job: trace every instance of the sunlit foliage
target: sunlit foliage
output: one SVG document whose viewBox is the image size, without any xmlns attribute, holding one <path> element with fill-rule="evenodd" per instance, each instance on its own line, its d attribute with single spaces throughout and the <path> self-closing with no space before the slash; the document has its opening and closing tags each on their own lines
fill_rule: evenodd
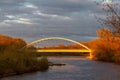
<svg viewBox="0 0 120 80">
<path fill-rule="evenodd" d="M 120 40 L 117 36 L 117 38 L 114 36 L 112 34 L 109 30 L 110 29 L 99 29 L 98 32 L 98 37 L 99 35 L 98 39 L 94 40 L 89 43 L 90 48 L 91 46 L 93 59 L 103 61 L 114 62 L 119 64 L 120 62 L 120 42 L 119 44 Z"/>
<path fill-rule="evenodd" d="M 98 38 L 109 41 L 113 41 L 114 37 L 113 33 L 107 28 L 102 28 L 97 31 Z"/>
<path fill-rule="evenodd" d="M 37 60 L 37 56 L 28 50 L 24 49 L 26 50 L 21 50 L 22 47 L 26 45 L 26 42 L 21 39 L 8 37 L 6 36 L 0 35 L 0 75 L 3 75 L 8 74 L 8 75 L 13 73 L 15 74 L 19 74 L 21 73 L 34 71 L 39 70 L 41 69 L 40 65 L 41 65 L 39 61 Z M 48 65 L 47 61 L 46 63 L 44 63 L 47 68 L 43 68 L 43 69 L 47 69 L 48 67 L 47 63 Z"/>
</svg>

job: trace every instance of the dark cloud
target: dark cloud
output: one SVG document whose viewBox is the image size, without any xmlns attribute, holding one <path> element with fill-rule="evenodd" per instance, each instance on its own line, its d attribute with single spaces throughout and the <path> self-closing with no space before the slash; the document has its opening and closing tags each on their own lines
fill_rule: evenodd
<svg viewBox="0 0 120 80">
<path fill-rule="evenodd" d="M 23 14 L 26 14 L 26 16 L 35 16 L 38 14 L 34 15 L 33 13 L 37 11 L 39 11 L 43 14 L 59 15 L 66 16 L 74 16 L 72 17 L 77 16 L 73 13 L 78 13 L 80 14 L 84 12 L 84 13 L 93 12 L 93 13 L 99 11 L 98 8 L 94 2 L 95 1 L 89 0 L 84 0 L 86 1 L 78 0 L 1 0 L 0 3 L 1 12 L 6 15 L 22 15 L 23 17 Z M 29 4 L 24 4 L 27 3 Z"/>
<path fill-rule="evenodd" d="M 35 0 L 34 2 L 32 1 L 35 5 L 39 6 L 42 11 L 46 13 L 55 14 L 63 14 L 67 13 L 65 14 L 71 13 L 85 11 L 89 11 L 87 10 L 94 11 L 98 11 L 98 8 L 93 0 L 83 0 L 85 1 L 81 0 L 41 0 L 39 1 Z"/>
<path fill-rule="evenodd" d="M 0 4 L 3 6 L 4 5 L 5 6 L 10 5 L 14 5 L 22 3 L 26 1 L 27 0 L 0 0 Z"/>
<path fill-rule="evenodd" d="M 18 35 L 20 36 L 24 34 L 24 36 L 32 35 L 32 37 L 36 35 L 36 34 L 39 35 L 40 34 L 45 35 L 49 34 L 50 35 L 62 35 L 66 36 L 71 35 L 77 35 L 95 36 L 96 31 L 94 30 L 97 30 L 97 23 L 94 17 L 95 13 L 97 16 L 98 14 L 101 15 L 101 11 L 98 6 L 94 3 L 94 0 L 0 0 L 0 33 L 4 33 L 14 35 Z"/>
</svg>

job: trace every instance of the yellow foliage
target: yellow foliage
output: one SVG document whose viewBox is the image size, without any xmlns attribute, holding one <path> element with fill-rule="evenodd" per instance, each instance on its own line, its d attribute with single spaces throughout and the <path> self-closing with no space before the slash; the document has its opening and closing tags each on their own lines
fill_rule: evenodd
<svg viewBox="0 0 120 80">
<path fill-rule="evenodd" d="M 105 61 L 109 61 L 112 62 L 110 61 L 114 62 L 118 62 L 116 63 L 120 62 L 120 58 L 119 60 L 120 54 L 120 44 L 117 43 L 119 42 L 113 41 L 113 42 L 106 40 L 101 39 L 97 39 L 95 40 L 94 40 L 90 42 L 89 41 L 89 45 L 93 52 L 92 53 L 93 59 L 98 60 Z M 118 56 L 119 54 L 119 58 Z"/>
<path fill-rule="evenodd" d="M 114 39 L 114 36 L 112 32 L 107 28 L 102 28 L 98 30 L 97 33 L 97 34 L 99 38 L 104 40 L 111 41 Z"/>
</svg>

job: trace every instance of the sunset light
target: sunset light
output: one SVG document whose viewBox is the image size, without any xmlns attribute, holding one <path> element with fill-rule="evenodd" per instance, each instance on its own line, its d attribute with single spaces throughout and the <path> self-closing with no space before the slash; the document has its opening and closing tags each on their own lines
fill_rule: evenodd
<svg viewBox="0 0 120 80">
<path fill-rule="evenodd" d="M 0 80 L 120 80 L 120 0 L 0 0 Z"/>
</svg>

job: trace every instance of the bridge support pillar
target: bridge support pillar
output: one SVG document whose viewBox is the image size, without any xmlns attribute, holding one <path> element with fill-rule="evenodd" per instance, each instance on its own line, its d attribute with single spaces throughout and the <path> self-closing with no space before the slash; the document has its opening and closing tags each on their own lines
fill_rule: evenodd
<svg viewBox="0 0 120 80">
<path fill-rule="evenodd" d="M 93 58 L 92 53 L 91 51 L 90 54 L 89 58 L 92 59 Z"/>
</svg>

